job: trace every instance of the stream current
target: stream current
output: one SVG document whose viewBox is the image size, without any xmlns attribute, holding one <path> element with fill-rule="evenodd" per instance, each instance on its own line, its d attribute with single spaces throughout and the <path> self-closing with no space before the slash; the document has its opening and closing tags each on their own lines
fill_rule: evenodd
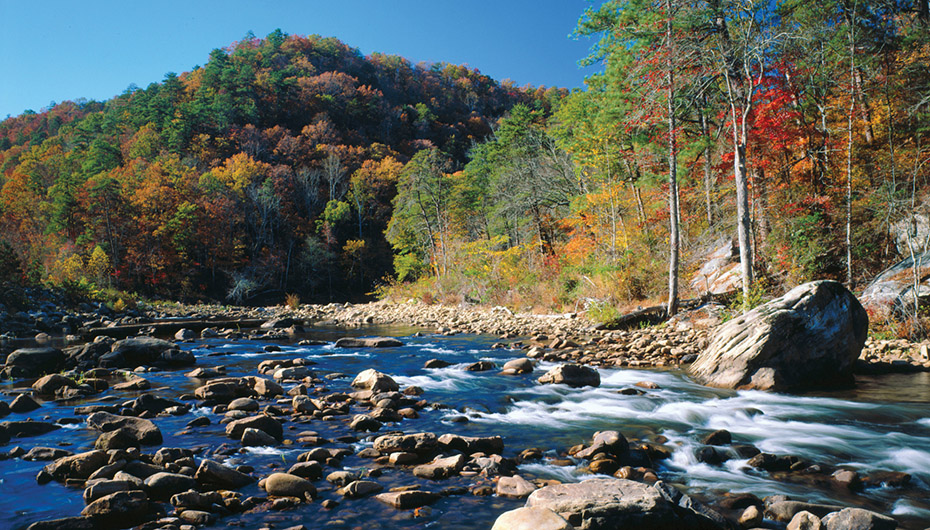
<svg viewBox="0 0 930 530">
<path fill-rule="evenodd" d="M 261 351 L 270 341 L 210 339 L 180 345 L 195 354 L 198 366 L 225 366 L 229 375 L 257 375 L 256 366 L 262 359 L 306 358 L 318 363 L 311 367 L 317 375 L 346 374 L 327 382 L 328 391 L 349 391 L 352 376 L 370 367 L 391 375 L 401 386 L 416 385 L 424 389 L 423 399 L 448 407 L 422 410 L 420 418 L 386 425 L 382 431 L 453 433 L 470 436 L 501 435 L 505 443 L 504 456 L 512 457 L 528 447 L 538 447 L 554 458 L 576 444 L 587 442 L 596 430 L 617 429 L 630 439 L 653 440 L 663 435 L 674 453 L 656 467 L 661 479 L 677 484 L 697 498 L 711 502 L 727 493 L 783 494 L 797 500 L 863 507 L 896 517 L 901 528 L 922 529 L 930 526 L 930 373 L 858 377 L 856 390 L 799 395 L 713 389 L 694 384 L 682 371 L 599 369 L 602 383 L 598 388 L 571 389 L 562 385 L 540 385 L 535 380 L 555 364 L 542 362 L 531 375 L 505 376 L 496 371 L 468 372 L 462 367 L 482 359 L 500 364 L 522 355 L 520 351 L 491 348 L 497 337 L 474 335 L 414 337 L 415 328 L 373 327 L 353 330 L 320 330 L 300 337 L 333 341 L 342 335 L 396 336 L 405 343 L 401 348 L 337 350 L 331 346 L 296 346 L 296 341 L 276 342 L 281 352 Z M 306 525 L 310 528 L 489 528 L 499 513 L 524 505 L 522 500 L 461 494 L 447 496 L 426 510 L 398 511 L 370 499 L 344 500 L 319 480 L 320 497 L 339 501 L 337 508 L 323 509 L 317 501 L 289 511 L 251 513 L 220 518 L 212 528 Z M 767 453 L 795 455 L 807 461 L 854 469 L 863 475 L 879 470 L 907 472 L 912 476 L 908 488 L 868 487 L 859 494 L 828 487 L 777 480 L 736 458 L 716 467 L 698 462 L 694 455 L 703 436 L 716 429 L 728 429 L 735 443 L 748 443 Z M 28 462 L 17 458 L 0 461 L 0 528 L 21 529 L 38 520 L 78 515 L 84 506 L 80 491 L 55 482 L 37 486 L 35 475 L 48 462 Z M 61 446 L 76 453 L 91 449 L 98 433 L 74 418 L 74 406 L 127 401 L 139 393 L 110 391 L 66 404 L 47 402 L 37 411 L 11 415 L 3 420 L 42 419 L 74 423 L 42 436 L 12 440 L 8 447 Z M 220 416 L 197 406 L 188 415 L 153 418 L 165 437 L 163 446 L 212 450 L 235 441 L 226 438 Z M 226 459 L 226 464 L 251 464 L 259 477 L 288 468 L 306 448 L 296 445 L 249 449 Z M 356 450 L 370 446 L 373 437 L 350 431 L 345 421 L 315 421 L 301 425 L 285 424 L 285 439 L 311 429 L 330 440 L 353 434 L 361 440 L 350 444 L 334 442 L 324 447 L 352 446 Z M 416 484 L 432 491 L 453 487 L 471 487 L 482 479 L 461 477 L 433 483 L 413 477 L 408 470 L 385 468 L 377 481 L 387 488 Z M 150 393 L 174 399 L 195 389 L 202 381 L 187 378 L 181 370 L 142 374 L 153 383 Z M 525 477 L 578 481 L 593 477 L 572 466 L 560 467 L 543 462 L 522 464 L 518 472 Z M 643 380 L 659 385 L 641 395 L 622 395 L 617 392 Z M 372 461 L 349 455 L 341 463 L 345 469 L 370 469 Z M 211 417 L 209 427 L 184 428 L 197 414 Z M 435 357 L 453 364 L 444 369 L 423 369 L 424 362 Z M 0 384 L 0 391 L 13 392 L 31 381 Z M 244 496 L 264 494 L 255 484 L 240 489 Z"/>
</svg>

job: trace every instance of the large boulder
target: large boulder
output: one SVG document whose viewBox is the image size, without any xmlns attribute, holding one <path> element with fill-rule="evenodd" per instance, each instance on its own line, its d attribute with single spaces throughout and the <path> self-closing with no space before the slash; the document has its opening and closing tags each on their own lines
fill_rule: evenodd
<svg viewBox="0 0 930 530">
<path fill-rule="evenodd" d="M 705 385 L 726 388 L 777 390 L 799 390 L 849 384 L 853 382 L 852 368 L 865 343 L 868 329 L 868 315 L 854 295 L 836 281 L 818 281 L 801 285 L 779 297 L 721 325 L 714 334 L 708 347 L 691 366 L 690 373 L 694 379 Z"/>
<path fill-rule="evenodd" d="M 877 276 L 865 287 L 860 298 L 862 304 L 874 317 L 887 318 L 897 315 L 902 316 L 913 311 L 915 285 L 914 280 L 915 259 L 908 257 L 882 272 Z M 918 298 L 925 303 L 930 296 L 930 277 L 927 273 L 930 269 L 930 251 L 916 255 L 916 261 L 920 268 L 920 283 L 916 286 Z"/>
<path fill-rule="evenodd" d="M 15 350 L 7 357 L 3 371 L 7 376 L 14 379 L 39 376 L 48 373 L 61 371 L 65 360 L 65 355 L 61 350 L 49 347 L 40 347 L 36 348 L 23 348 Z"/>
<path fill-rule="evenodd" d="M 151 421 L 146 419 L 129 416 L 121 416 L 112 414 L 105 412 L 96 412 L 87 417 L 87 422 L 88 426 L 96 430 L 107 432 L 119 429 L 123 430 L 137 442 L 142 445 L 160 445 L 163 440 L 162 434 L 158 427 Z"/>
<path fill-rule="evenodd" d="M 262 414 L 237 420 L 231 422 L 226 425 L 226 433 L 228 437 L 238 440 L 241 440 L 245 430 L 249 428 L 256 429 L 269 435 L 279 442 L 283 439 L 283 426 L 279 421 L 269 416 Z"/>
<path fill-rule="evenodd" d="M 624 479 L 589 479 L 582 482 L 548 486 L 535 491 L 527 498 L 526 507 L 547 509 L 564 516 L 574 525 L 586 530 L 612 529 L 662 530 L 673 528 L 694 528 L 681 518 L 672 505 L 655 489 L 648 485 Z"/>
<path fill-rule="evenodd" d="M 110 352 L 100 356 L 98 360 L 99 366 L 107 368 L 132 368 L 144 365 L 183 366 L 194 364 L 195 360 L 191 352 L 182 352 L 176 344 L 160 339 L 149 337 L 133 337 L 121 340 L 112 344 Z"/>
<path fill-rule="evenodd" d="M 558 514 L 549 509 L 537 507 L 524 507 L 506 512 L 500 515 L 495 522 L 491 530 L 574 530 L 573 526 Z"/>
<path fill-rule="evenodd" d="M 390 392 L 399 390 L 399 385 L 388 375 L 377 371 L 373 369 L 366 369 L 358 374 L 350 385 L 353 387 L 372 391 L 373 393 Z"/>
<path fill-rule="evenodd" d="M 600 376 L 596 369 L 577 364 L 564 364 L 551 369 L 537 380 L 543 384 L 565 384 L 574 388 L 588 386 L 592 386 L 596 387 L 600 385 Z"/>
</svg>

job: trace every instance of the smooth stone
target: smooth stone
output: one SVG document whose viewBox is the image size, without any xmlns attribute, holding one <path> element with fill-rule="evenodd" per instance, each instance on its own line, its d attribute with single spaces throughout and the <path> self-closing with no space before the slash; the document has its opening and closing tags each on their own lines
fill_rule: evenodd
<svg viewBox="0 0 930 530">
<path fill-rule="evenodd" d="M 545 508 L 537 507 L 524 507 L 505 512 L 496 519 L 491 530 L 574 530 L 574 527 L 566 520 L 554 511 Z"/>
<path fill-rule="evenodd" d="M 500 496 L 515 498 L 523 498 L 528 496 L 537 489 L 536 485 L 517 475 L 509 477 L 504 476 L 499 478 L 496 489 L 496 493 Z"/>
</svg>

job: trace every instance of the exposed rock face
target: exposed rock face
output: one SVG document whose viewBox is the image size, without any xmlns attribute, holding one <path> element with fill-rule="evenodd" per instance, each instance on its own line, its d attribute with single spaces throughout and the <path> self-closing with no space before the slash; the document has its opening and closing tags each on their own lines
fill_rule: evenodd
<svg viewBox="0 0 930 530">
<path fill-rule="evenodd" d="M 786 294 L 720 326 L 716 331 L 708 347 L 691 366 L 690 373 L 698 382 L 710 386 L 729 388 L 773 390 L 799 390 L 852 383 L 853 362 L 858 358 L 866 339 L 868 327 L 868 315 L 854 295 L 836 281 L 818 281 L 800 285 Z"/>
<path fill-rule="evenodd" d="M 914 275 L 915 260 L 908 257 L 882 272 L 877 276 L 865 287 L 860 298 L 862 305 L 875 316 L 886 318 L 903 311 L 912 311 L 913 306 L 914 286 L 913 273 Z M 921 281 L 917 287 L 917 296 L 925 302 L 930 295 L 930 250 L 916 256 L 916 261 L 920 265 Z"/>
<path fill-rule="evenodd" d="M 703 293 L 720 294 L 733 291 L 741 287 L 741 278 L 738 260 L 739 252 L 738 244 L 733 239 L 717 243 L 717 248 L 708 256 L 702 266 L 693 276 L 690 282 L 691 288 L 696 292 Z"/>
<path fill-rule="evenodd" d="M 586 366 L 575 364 L 565 364 L 556 367 L 550 370 L 537 380 L 544 384 L 565 384 L 571 387 L 600 386 L 600 377 L 598 372 L 594 369 Z"/>
</svg>

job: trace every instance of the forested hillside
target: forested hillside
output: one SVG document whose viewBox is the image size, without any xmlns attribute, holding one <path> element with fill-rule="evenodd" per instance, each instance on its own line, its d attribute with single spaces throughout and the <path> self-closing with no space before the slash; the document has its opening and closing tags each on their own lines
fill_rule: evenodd
<svg viewBox="0 0 930 530">
<path fill-rule="evenodd" d="M 546 110 L 563 95 L 558 90 L 524 90 L 500 83 L 466 67 L 447 64 L 415 65 L 400 57 L 375 54 L 367 56 L 333 38 L 289 36 L 277 31 L 260 40 L 251 36 L 224 49 L 213 50 L 206 65 L 140 89 L 134 87 L 106 102 L 65 102 L 38 113 L 31 112 L 0 122 L 0 233 L 8 268 L 20 270 L 24 280 L 74 288 L 111 286 L 145 295 L 187 299 L 202 297 L 243 301 L 259 292 L 299 293 L 307 300 L 342 300 L 370 292 L 375 281 L 391 273 L 391 251 L 383 239 L 397 180 L 404 165 L 420 149 L 441 149 L 452 168 L 464 164 L 469 148 L 489 135 L 497 119 L 518 102 Z"/>
<path fill-rule="evenodd" d="M 930 169 L 930 20 L 926 1 L 866 2 L 610 0 L 583 13 L 576 32 L 596 43 L 586 61 L 603 67 L 581 91 L 517 89 L 460 66 L 413 65 L 401 58 L 376 54 L 366 57 L 334 39 L 273 34 L 213 51 L 207 65 L 102 103 L 67 103 L 0 123 L 2 231 L 8 257 L 18 259 L 27 281 L 69 285 L 80 282 L 173 298 L 205 297 L 242 301 L 259 292 L 297 293 L 306 300 L 340 300 L 376 291 L 433 300 L 569 309 L 584 307 L 607 314 L 617 305 L 702 294 L 688 280 L 720 243 L 736 239 L 740 266 L 734 274 L 747 302 L 811 279 L 832 278 L 859 287 L 891 263 L 925 251 Z"/>
</svg>

